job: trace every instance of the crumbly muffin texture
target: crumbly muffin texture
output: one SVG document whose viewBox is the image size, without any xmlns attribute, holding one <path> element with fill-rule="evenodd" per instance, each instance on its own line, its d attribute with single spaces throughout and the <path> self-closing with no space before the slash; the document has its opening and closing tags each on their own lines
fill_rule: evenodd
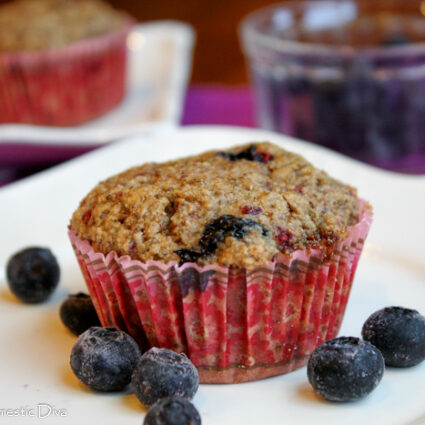
<svg viewBox="0 0 425 425">
<path fill-rule="evenodd" d="M 100 0 L 15 0 L 0 6 L 0 51 L 32 51 L 63 47 L 80 40 L 98 36 L 118 30 L 123 27 L 129 18 L 126 14 L 116 11 L 107 3 Z"/>
<path fill-rule="evenodd" d="M 135 167 L 101 182 L 86 196 L 72 216 L 70 226 L 80 238 L 88 240 L 96 251 L 107 253 L 113 251 L 142 261 L 155 260 L 167 263 L 174 260 L 181 264 L 188 261 L 200 264 L 234 265 L 248 268 L 271 261 L 278 252 L 290 254 L 293 250 L 329 246 L 345 236 L 348 226 L 355 224 L 359 217 L 359 204 L 355 189 L 332 178 L 325 172 L 314 167 L 302 157 L 270 143 L 265 142 L 235 147 L 225 151 L 216 151 L 160 164 L 150 163 Z"/>
</svg>

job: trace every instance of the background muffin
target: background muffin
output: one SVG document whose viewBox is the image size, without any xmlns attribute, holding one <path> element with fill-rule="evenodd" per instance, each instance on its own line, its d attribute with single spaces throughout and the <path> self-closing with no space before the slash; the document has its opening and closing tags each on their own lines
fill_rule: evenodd
<svg viewBox="0 0 425 425">
<path fill-rule="evenodd" d="M 260 378 L 290 371 L 304 363 L 313 349 L 325 339 L 335 336 L 340 326 L 359 255 L 371 221 L 370 206 L 358 199 L 354 189 L 333 179 L 301 158 L 267 142 L 237 147 L 225 152 L 212 152 L 163 164 L 147 164 L 130 169 L 99 184 L 88 194 L 71 218 L 70 235 L 103 324 L 125 327 L 131 332 L 143 330 L 142 342 L 187 352 L 198 369 L 203 382 L 236 382 Z"/>
<path fill-rule="evenodd" d="M 132 21 L 126 14 L 114 10 L 106 3 L 96 0 L 15 0 L 0 7 L 0 122 L 14 122 L 64 126 L 78 124 L 100 116 L 118 104 L 124 95 L 126 59 L 126 37 Z"/>
</svg>

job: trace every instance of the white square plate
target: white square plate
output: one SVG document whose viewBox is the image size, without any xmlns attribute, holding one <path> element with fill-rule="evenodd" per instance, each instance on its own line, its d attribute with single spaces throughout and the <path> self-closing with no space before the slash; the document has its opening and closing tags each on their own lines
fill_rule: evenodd
<svg viewBox="0 0 425 425">
<path fill-rule="evenodd" d="M 17 124 L 0 124 L 0 143 L 18 143 L 68 145 L 91 145 L 102 144 L 144 131 L 153 127 L 178 124 L 181 117 L 185 90 L 190 75 L 194 40 L 194 30 L 187 24 L 176 21 L 156 21 L 136 25 L 129 35 L 127 41 L 129 52 L 127 74 L 127 93 L 122 103 L 110 112 L 97 119 L 79 126 L 71 127 L 52 127 Z"/>
<path fill-rule="evenodd" d="M 86 289 L 66 234 L 68 222 L 80 199 L 100 180 L 127 167 L 149 161 L 160 161 L 250 141 L 269 140 L 303 155 L 317 166 L 325 169 L 332 175 L 358 187 L 360 194 L 374 205 L 375 219 L 358 269 L 341 334 L 359 336 L 363 322 L 372 312 L 385 306 L 400 305 L 416 309 L 425 314 L 425 225 L 425 177 L 403 176 L 377 170 L 316 146 L 269 132 L 229 127 L 186 127 L 171 132 L 136 138 L 113 144 L 0 190 L 0 309 L 2 316 L 0 324 L 0 422 L 11 424 L 39 424 L 41 419 L 25 416 L 17 410 L 17 417 L 6 418 L 4 409 L 24 409 L 37 415 L 37 406 L 41 404 L 41 416 L 49 414 L 44 422 L 59 424 L 78 424 L 97 423 L 105 425 L 127 424 L 141 425 L 145 409 L 132 394 L 98 394 L 88 390 L 73 376 L 69 366 L 69 355 L 75 339 L 63 328 L 58 316 L 58 308 L 67 293 Z M 411 369 L 388 369 L 376 390 L 366 398 L 358 402 L 338 404 L 326 402 L 315 396 L 307 381 L 305 368 L 289 374 L 255 382 L 233 385 L 201 385 L 194 402 L 201 414 L 204 425 L 240 424 L 343 425 L 375 424 L 396 425 L 425 425 L 425 362 Z M 31 245 L 49 246 L 58 257 L 62 271 L 60 287 L 49 302 L 41 305 L 28 306 L 18 302 L 7 290 L 4 273 L 7 258 L 15 251 Z M 63 408 L 66 416 L 53 419 L 53 414 Z"/>
</svg>

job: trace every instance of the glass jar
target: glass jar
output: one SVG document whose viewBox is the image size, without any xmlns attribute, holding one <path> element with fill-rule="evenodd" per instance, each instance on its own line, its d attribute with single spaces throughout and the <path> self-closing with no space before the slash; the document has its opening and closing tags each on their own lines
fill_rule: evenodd
<svg viewBox="0 0 425 425">
<path fill-rule="evenodd" d="M 388 169 L 425 174 L 425 1 L 385 2 L 358 2 L 347 0 L 336 1 L 308 1 L 290 2 L 261 9 L 245 18 L 240 28 L 243 49 L 247 57 L 256 98 L 259 124 L 264 128 L 280 132 L 323 145 L 363 161 Z"/>
</svg>

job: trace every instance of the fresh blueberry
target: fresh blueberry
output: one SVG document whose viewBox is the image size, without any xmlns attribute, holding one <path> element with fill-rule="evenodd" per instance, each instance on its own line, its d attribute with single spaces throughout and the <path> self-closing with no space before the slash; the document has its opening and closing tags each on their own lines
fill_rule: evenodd
<svg viewBox="0 0 425 425">
<path fill-rule="evenodd" d="M 195 367 L 185 354 L 179 354 L 167 349 L 154 347 L 142 355 L 133 373 L 132 380 L 132 387 L 135 394 L 141 402 L 147 406 L 151 406 L 157 401 L 162 398 L 172 396 L 180 396 L 188 399 L 192 399 L 198 389 L 199 381 L 198 373 Z"/>
<path fill-rule="evenodd" d="M 93 326 L 100 326 L 100 322 L 92 302 L 88 294 L 79 292 L 79 293 L 71 295 L 63 302 L 60 308 L 60 317 L 64 325 L 75 335 L 79 335 L 88 329 Z"/>
<path fill-rule="evenodd" d="M 60 276 L 60 270 L 56 259 L 49 249 L 38 247 L 30 247 L 16 253 L 9 259 L 7 266 L 7 278 L 11 291 L 22 301 L 26 303 L 39 303 L 45 301 L 53 292 L 58 284 Z"/>
<path fill-rule="evenodd" d="M 181 397 L 167 397 L 162 399 L 161 399 L 150 408 L 144 420 L 143 425 L 201 425 L 201 419 L 199 413 L 192 403 L 186 399 Z"/>
<path fill-rule="evenodd" d="M 86 385 L 91 388 L 98 391 L 118 391 L 124 389 L 130 382 L 133 371 L 140 357 L 140 351 L 136 343 L 129 335 L 122 331 L 115 328 L 92 327 L 80 335 L 73 347 L 71 355 L 71 368 L 79 380 Z"/>
<path fill-rule="evenodd" d="M 384 360 L 378 349 L 369 343 L 354 337 L 338 337 L 324 343 L 315 349 L 310 358 L 308 364 L 307 371 L 309 382 L 317 393 L 326 399 L 332 401 L 353 401 L 361 398 L 367 395 L 379 384 L 384 372 Z"/>
<path fill-rule="evenodd" d="M 400 307 L 387 307 L 372 314 L 366 321 L 362 329 L 362 335 L 364 339 L 378 348 L 381 352 L 385 360 L 386 366 L 401 367 L 410 367 L 418 364 L 425 359 L 425 317 L 421 315 L 418 311 Z"/>
</svg>

